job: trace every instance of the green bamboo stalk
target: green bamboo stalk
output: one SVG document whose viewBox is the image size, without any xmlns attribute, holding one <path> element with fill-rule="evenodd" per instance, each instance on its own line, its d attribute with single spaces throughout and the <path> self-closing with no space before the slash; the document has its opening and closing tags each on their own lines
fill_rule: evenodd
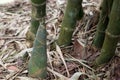
<svg viewBox="0 0 120 80">
<path fill-rule="evenodd" d="M 41 6 L 39 5 L 43 5 L 40 3 L 42 3 L 46 0 L 31 0 L 32 6 L 31 19 L 31 24 L 30 28 L 27 33 L 26 36 L 26 40 L 29 44 L 29 47 L 32 47 L 33 46 L 33 42 L 35 38 L 39 25 L 39 21 L 41 17 L 45 16 L 45 9 L 46 11 L 45 7 L 46 9 L 45 5 Z"/>
<path fill-rule="evenodd" d="M 35 41 L 34 41 L 32 54 L 28 64 L 28 68 L 29 74 L 31 77 L 36 77 L 40 79 L 44 79 L 46 77 L 47 73 L 47 68 L 46 70 L 47 65 L 47 61 L 46 48 L 46 33 L 45 22 L 46 6 L 46 0 L 31 0 L 32 4 L 33 5 L 35 9 L 34 10 L 35 14 L 34 15 L 35 19 L 39 20 L 39 27 L 37 31 Z"/>
<path fill-rule="evenodd" d="M 93 43 L 94 46 L 98 48 L 101 48 L 103 44 L 105 35 L 105 31 L 107 27 L 109 20 L 109 14 L 110 14 L 113 1 L 114 0 L 103 0 L 102 5 L 101 3 L 101 8 L 99 9 L 101 9 L 99 21 L 97 27 L 97 29 Z"/>
<path fill-rule="evenodd" d="M 114 0 L 112 8 L 110 15 L 110 19 L 107 30 L 106 31 L 105 39 L 103 45 L 101 52 L 101 55 L 96 59 L 95 64 L 95 65 L 99 66 L 98 65 L 104 64 L 102 63 L 107 63 L 115 54 L 116 46 L 118 41 L 120 37 L 120 0 Z"/>
<path fill-rule="evenodd" d="M 61 25 L 61 29 L 59 37 L 57 41 L 57 42 L 59 46 L 64 46 L 62 45 L 66 46 L 70 44 L 71 42 L 72 35 L 75 28 L 76 22 L 78 20 L 82 18 L 83 14 L 82 5 L 81 6 L 82 0 L 68 0 L 67 5 L 65 12 L 65 14 Z"/>
</svg>

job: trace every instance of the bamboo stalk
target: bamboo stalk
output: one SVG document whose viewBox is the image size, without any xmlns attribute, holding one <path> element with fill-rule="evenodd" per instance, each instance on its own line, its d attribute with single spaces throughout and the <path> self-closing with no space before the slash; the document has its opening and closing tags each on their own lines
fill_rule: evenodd
<svg viewBox="0 0 120 80">
<path fill-rule="evenodd" d="M 100 8 L 101 9 L 99 21 L 97 27 L 97 29 L 94 40 L 93 45 L 98 48 L 101 48 L 103 44 L 105 35 L 105 31 L 107 27 L 109 20 L 109 16 L 110 14 L 113 1 L 114 0 L 103 0 L 103 1 Z"/>
<path fill-rule="evenodd" d="M 32 77 L 37 77 L 39 79 L 44 79 L 46 77 L 47 73 L 47 68 L 46 70 L 47 65 L 47 61 L 46 46 L 46 32 L 45 23 L 46 7 L 46 0 L 31 0 L 32 4 L 34 7 L 33 16 L 35 20 L 38 20 L 39 24 L 38 31 L 36 28 L 37 32 L 38 33 L 34 32 L 35 35 L 36 33 L 36 37 L 33 45 L 33 49 L 31 57 L 29 61 L 28 66 L 29 75 Z"/>
<path fill-rule="evenodd" d="M 30 28 L 27 33 L 26 35 L 26 39 L 29 44 L 28 46 L 31 47 L 33 46 L 33 42 L 35 38 L 39 25 L 39 21 L 41 21 L 41 17 L 45 17 L 46 7 L 44 4 L 47 2 L 44 0 L 31 0 L 32 7 L 31 18 L 31 24 Z"/>
<path fill-rule="evenodd" d="M 110 15 L 110 19 L 107 30 L 106 31 L 105 39 L 103 45 L 101 52 L 101 55 L 96 59 L 95 63 L 97 66 L 108 62 L 115 54 L 116 46 L 120 37 L 120 0 L 114 0 L 113 3 L 112 9 Z"/>
<path fill-rule="evenodd" d="M 64 45 L 65 46 L 70 45 L 73 32 L 75 28 L 76 22 L 78 20 L 82 18 L 83 14 L 82 5 L 81 6 L 82 0 L 68 0 L 66 10 L 65 9 L 65 14 L 61 25 L 61 29 L 59 37 L 57 41 L 57 42 L 59 46 L 63 46 Z"/>
</svg>

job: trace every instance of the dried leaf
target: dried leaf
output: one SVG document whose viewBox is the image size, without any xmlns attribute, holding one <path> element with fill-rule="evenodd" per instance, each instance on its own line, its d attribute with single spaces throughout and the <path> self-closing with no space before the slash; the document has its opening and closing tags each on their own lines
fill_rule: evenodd
<svg viewBox="0 0 120 80">
<path fill-rule="evenodd" d="M 11 72 L 16 72 L 20 71 L 20 69 L 13 65 L 9 65 L 5 67 Z"/>
</svg>

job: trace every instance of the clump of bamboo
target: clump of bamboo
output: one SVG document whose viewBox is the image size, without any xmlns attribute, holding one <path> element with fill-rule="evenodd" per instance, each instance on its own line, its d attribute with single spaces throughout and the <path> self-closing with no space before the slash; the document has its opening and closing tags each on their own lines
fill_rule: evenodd
<svg viewBox="0 0 120 80">
<path fill-rule="evenodd" d="M 104 64 L 102 63 L 107 63 L 115 54 L 116 46 L 118 41 L 120 37 L 120 0 L 114 0 L 113 3 L 113 4 L 110 15 L 109 14 L 110 18 L 106 32 L 105 38 L 101 52 L 101 55 L 96 59 L 95 64 L 95 65 L 99 66 L 98 65 Z"/>
<path fill-rule="evenodd" d="M 100 8 L 101 9 L 99 21 L 97 27 L 97 29 L 96 34 L 94 40 L 93 45 L 98 48 L 101 48 L 103 44 L 105 36 L 105 31 L 107 27 L 109 20 L 109 16 L 110 14 L 113 1 L 114 0 L 103 0 L 103 1 Z"/>
</svg>

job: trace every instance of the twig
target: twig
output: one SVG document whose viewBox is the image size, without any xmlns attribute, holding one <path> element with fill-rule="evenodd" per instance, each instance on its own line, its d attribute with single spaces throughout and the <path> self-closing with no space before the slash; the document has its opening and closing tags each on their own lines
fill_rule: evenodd
<svg viewBox="0 0 120 80">
<path fill-rule="evenodd" d="M 27 37 L 11 37 L 7 36 L 9 37 L 0 37 L 0 40 L 12 39 L 25 39 Z"/>
<path fill-rule="evenodd" d="M 48 67 L 47 66 L 47 70 L 58 76 L 60 78 L 62 78 L 62 80 L 68 80 L 70 79 L 66 77 L 59 73 L 55 71 L 54 71 Z"/>
</svg>

